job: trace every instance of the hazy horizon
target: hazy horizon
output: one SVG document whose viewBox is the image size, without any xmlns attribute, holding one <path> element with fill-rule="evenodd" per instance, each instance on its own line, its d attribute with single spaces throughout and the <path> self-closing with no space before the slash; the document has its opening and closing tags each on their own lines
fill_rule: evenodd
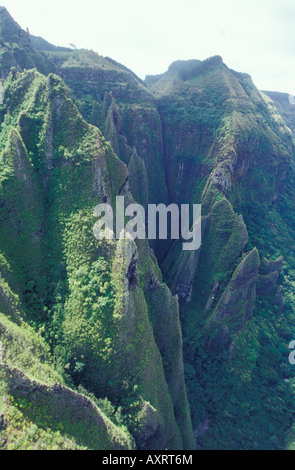
<svg viewBox="0 0 295 470">
<path fill-rule="evenodd" d="M 142 79 L 147 75 L 159 74 L 165 72 L 173 61 L 179 60 L 196 59 L 203 60 L 214 55 L 221 55 L 228 68 L 250 74 L 257 87 L 262 90 L 276 91 L 295 94 L 295 65 L 293 47 L 295 36 L 293 21 L 295 17 L 295 4 L 290 0 L 284 0 L 279 3 L 273 0 L 261 0 L 258 6 L 254 1 L 226 0 L 222 3 L 210 0 L 205 1 L 184 0 L 180 3 L 174 0 L 151 0 L 147 3 L 140 0 L 111 0 L 107 3 L 100 0 L 86 0 L 82 3 L 65 0 L 61 3 L 56 0 L 47 1 L 25 0 L 8 0 L 1 3 L 24 30 L 28 27 L 31 34 L 42 37 L 51 43 L 60 46 L 68 46 L 71 42 L 78 48 L 91 49 L 103 56 L 108 56 L 124 65 L 133 71 Z"/>
</svg>

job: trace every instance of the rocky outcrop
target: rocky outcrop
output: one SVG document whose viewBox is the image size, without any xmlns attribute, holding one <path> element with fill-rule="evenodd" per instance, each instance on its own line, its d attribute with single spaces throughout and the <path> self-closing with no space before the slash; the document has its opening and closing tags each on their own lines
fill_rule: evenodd
<svg viewBox="0 0 295 470">
<path fill-rule="evenodd" d="M 183 301 L 190 302 L 192 293 L 193 282 L 198 264 L 200 253 L 199 249 L 191 252 L 189 251 L 183 252 L 181 255 L 181 259 L 178 264 L 177 271 L 176 275 L 175 275 L 171 289 L 173 294 L 178 296 L 179 300 Z"/>
<path fill-rule="evenodd" d="M 166 379 L 172 400 L 175 418 L 177 426 L 177 434 L 184 444 L 184 448 L 194 448 L 193 435 L 189 417 L 189 408 L 184 378 L 184 374 L 181 327 L 179 319 L 179 305 L 176 297 L 173 297 L 167 286 L 158 280 L 152 268 L 147 275 L 147 281 L 144 289 L 148 307 L 153 319 L 153 329 L 156 343 L 163 358 L 163 366 Z"/>
<path fill-rule="evenodd" d="M 59 384 L 48 386 L 28 378 L 24 373 L 19 370 L 1 365 L 1 373 L 4 377 L 8 388 L 8 392 L 15 398 L 22 398 L 29 402 L 31 407 L 29 411 L 33 416 L 39 409 L 43 409 L 43 413 L 47 416 L 47 426 L 53 429 L 58 429 L 60 421 L 64 423 L 64 433 L 72 436 L 78 444 L 88 446 L 93 450 L 126 450 L 134 448 L 134 443 L 131 436 L 116 427 L 99 409 L 89 398 Z"/>
<path fill-rule="evenodd" d="M 159 415 L 155 409 L 148 402 L 144 402 L 137 418 L 139 422 L 135 435 L 138 448 L 142 450 L 147 449 L 153 449 L 158 447 L 158 443 L 162 438 L 163 431 L 161 428 L 161 424 L 159 419 Z"/>
<path fill-rule="evenodd" d="M 255 249 L 246 256 L 239 265 L 234 273 L 230 282 L 217 305 L 212 316 L 207 324 L 207 328 L 216 335 L 215 339 L 216 343 L 215 348 L 219 349 L 226 345 L 231 335 L 242 329 L 246 322 L 250 320 L 252 316 L 256 295 L 256 282 L 260 264 L 258 251 Z M 212 340 L 208 342 L 212 350 Z"/>
<path fill-rule="evenodd" d="M 279 275 L 281 271 L 284 263 L 284 257 L 282 256 L 281 255 L 278 259 L 274 260 L 264 260 L 261 265 L 260 271 L 262 275 L 267 275 L 272 274 L 276 272 L 277 272 Z"/>
<path fill-rule="evenodd" d="M 218 165 L 218 166 L 213 172 L 210 178 L 214 185 L 219 189 L 225 194 L 228 194 L 232 187 L 232 183 L 231 179 L 232 167 L 227 163 L 229 162 L 223 162 L 223 163 Z"/>
<path fill-rule="evenodd" d="M 121 316 L 118 325 L 117 354 L 122 355 L 122 363 L 118 369 L 117 376 L 125 370 L 125 376 L 131 375 L 137 370 L 138 384 L 144 384 L 143 402 L 136 418 L 137 424 L 134 431 L 134 435 L 138 448 L 143 449 L 174 447 L 193 448 L 193 437 L 190 419 L 184 379 L 181 332 L 177 299 L 173 297 L 167 286 L 161 282 L 156 261 L 146 241 L 141 240 L 136 243 L 127 234 L 126 238 L 118 241 L 114 263 L 114 276 L 116 284 L 124 286 L 124 290 L 120 288 L 116 301 L 115 314 Z M 146 279 L 142 295 L 138 279 Z M 152 387 L 154 382 L 158 384 L 157 388 Z M 139 341 L 143 349 L 138 349 Z M 144 338 L 140 337 L 144 331 Z M 117 364 L 112 367 L 117 368 Z"/>
<path fill-rule="evenodd" d="M 280 274 L 284 263 L 284 257 L 282 256 L 275 260 L 264 260 L 261 266 L 260 270 L 261 274 L 259 274 L 257 282 L 257 295 L 263 298 L 269 299 L 272 304 L 278 306 L 280 313 L 283 308 L 285 303 L 284 296 L 284 291 L 283 286 L 277 286 L 279 279 Z"/>
<path fill-rule="evenodd" d="M 280 286 L 275 296 L 273 301 L 274 305 L 278 306 L 279 310 L 280 314 L 285 304 L 284 294 L 284 290 L 283 286 Z"/>
<path fill-rule="evenodd" d="M 266 275 L 259 275 L 257 281 L 257 295 L 258 295 L 262 297 L 275 294 L 277 287 L 276 287 L 279 277 L 279 272 L 278 274 L 277 270 Z"/>
</svg>

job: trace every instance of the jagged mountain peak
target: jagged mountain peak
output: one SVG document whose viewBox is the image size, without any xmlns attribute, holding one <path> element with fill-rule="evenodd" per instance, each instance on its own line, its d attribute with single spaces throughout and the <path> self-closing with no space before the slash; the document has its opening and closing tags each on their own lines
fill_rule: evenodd
<svg viewBox="0 0 295 470">
<path fill-rule="evenodd" d="M 5 43 L 6 42 L 10 43 L 23 44 L 30 44 L 30 37 L 28 32 L 24 31 L 20 26 L 12 17 L 8 11 L 5 7 L 1 6 L 0 9 L 0 40 Z"/>
<path fill-rule="evenodd" d="M 0 78 L 5 79 L 8 75 L 12 67 L 16 67 L 20 71 L 26 69 L 37 68 L 42 73 L 46 75 L 51 72 L 55 72 L 56 68 L 48 58 L 42 53 L 35 50 L 32 44 L 30 35 L 28 31 L 24 31 L 16 21 L 11 16 L 5 7 L 0 7 Z"/>
</svg>

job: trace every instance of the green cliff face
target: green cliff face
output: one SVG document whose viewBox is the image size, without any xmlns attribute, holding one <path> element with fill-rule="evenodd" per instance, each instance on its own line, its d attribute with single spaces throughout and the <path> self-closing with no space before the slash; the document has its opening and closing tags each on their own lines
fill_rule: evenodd
<svg viewBox="0 0 295 470">
<path fill-rule="evenodd" d="M 4 448 L 35 448 L 44 437 L 41 447 L 47 446 L 102 448 L 193 448 L 194 444 L 184 383 L 181 336 L 177 303 L 162 281 L 157 263 L 146 243 L 136 246 L 133 242 L 97 241 L 93 235 L 95 205 L 104 202 L 113 203 L 116 195 L 125 195 L 127 203 L 133 200 L 128 188 L 126 165 L 118 159 L 97 128 L 86 123 L 71 100 L 65 85 L 59 77 L 51 74 L 47 77 L 33 70 L 22 73 L 11 73 L 4 84 L 4 102 L 2 108 L 1 157 L 0 170 L 1 303 L 4 323 L 1 338 L 4 349 L 3 384 L 4 390 Z M 34 374 L 35 365 L 26 364 L 29 345 L 24 344 L 22 352 L 13 350 L 7 338 L 7 316 L 12 320 L 16 342 L 22 343 L 19 334 L 26 338 L 25 319 L 31 324 L 33 342 L 46 341 L 50 349 L 49 366 L 59 378 L 61 389 L 46 386 L 46 373 L 42 374 L 37 396 L 31 392 L 40 376 Z M 84 394 L 88 395 L 87 413 L 81 415 L 82 425 L 69 422 L 69 417 L 81 404 Z M 172 336 L 159 340 L 157 325 L 161 323 L 160 311 L 167 314 Z M 50 410 L 57 400 L 60 409 L 64 409 L 61 427 Z M 27 432 L 19 430 L 19 423 L 24 418 L 29 429 L 36 429 L 34 441 L 30 442 Z M 94 435 L 83 430 L 88 424 L 93 428 L 99 427 Z M 43 368 L 43 353 L 38 351 L 36 359 Z M 111 422 L 99 409 L 109 411 Z M 16 364 L 16 353 L 21 355 L 20 364 Z M 42 431 L 44 425 L 49 428 L 48 435 Z M 152 293 L 149 284 L 151 278 L 154 284 Z M 168 352 L 171 348 L 175 354 L 171 358 Z M 154 296 L 162 303 L 160 308 Z"/>
<path fill-rule="evenodd" d="M 293 133 L 278 113 L 272 101 L 256 89 L 249 76 L 236 73 L 224 65 L 220 57 L 214 57 L 203 62 L 197 61 L 177 62 L 170 67 L 167 73 L 154 78 L 148 77 L 147 84 L 157 100 L 163 128 L 165 172 L 170 202 L 187 203 L 202 203 L 203 236 L 201 249 L 196 253 L 184 253 L 176 242 L 160 265 L 173 294 L 178 294 L 184 339 L 184 353 L 186 376 L 192 412 L 193 424 L 199 447 L 218 449 L 268 449 L 285 447 L 286 434 L 294 419 L 292 391 L 292 371 L 288 361 L 288 343 L 292 338 L 294 312 L 292 303 L 294 230 L 292 209 L 293 153 Z M 282 399 L 285 405 L 284 411 L 278 411 Z"/>
<path fill-rule="evenodd" d="M 138 203 L 147 204 L 146 194 L 149 202 L 166 202 L 168 198 L 163 165 L 163 148 L 161 123 L 155 100 L 140 80 L 129 70 L 109 58 L 102 57 L 93 52 L 84 50 L 68 52 L 46 52 L 47 56 L 55 63 L 61 76 L 70 89 L 77 105 L 85 119 L 92 124 L 99 127 L 112 146 L 117 155 L 129 166 L 129 174 L 130 188 L 136 194 Z M 142 192 L 137 189 L 139 178 L 144 182 Z M 133 157 L 136 151 L 138 164 L 134 165 Z"/>
<path fill-rule="evenodd" d="M 0 65 L 4 99 L 0 111 L 0 340 L 4 359 L 0 372 L 0 447 L 7 449 L 49 448 L 76 449 L 194 449 L 196 444 L 201 449 L 278 449 L 294 447 L 294 430 L 288 433 L 295 421 L 294 372 L 288 360 L 288 343 L 294 339 L 295 232 L 294 109 L 283 95 L 258 91 L 249 76 L 229 69 L 218 55 L 207 60 L 175 61 L 166 73 L 142 81 L 123 65 L 90 51 L 59 48 L 22 32 L 3 7 L 0 11 L 0 36 L 3 41 Z M 115 204 L 116 195 L 124 195 L 126 204 L 135 201 L 145 206 L 150 203 L 202 204 L 202 245 L 198 251 L 182 251 L 181 242 L 152 242 L 153 251 L 146 241 L 98 241 L 93 235 L 94 209 L 100 202 Z"/>
</svg>

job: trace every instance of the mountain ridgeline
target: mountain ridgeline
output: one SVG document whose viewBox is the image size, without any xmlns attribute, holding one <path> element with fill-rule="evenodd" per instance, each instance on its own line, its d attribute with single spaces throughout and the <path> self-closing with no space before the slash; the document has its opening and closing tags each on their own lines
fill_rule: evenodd
<svg viewBox="0 0 295 470">
<path fill-rule="evenodd" d="M 133 72 L 110 58 L 102 57 L 92 51 L 57 47 L 22 30 L 2 6 L 0 10 L 0 72 L 2 95 L 0 113 L 0 449 L 171 449 L 292 449 L 295 445 L 295 416 L 294 367 L 289 362 L 289 342 L 295 339 L 295 211 L 294 132 L 295 112 L 286 95 L 259 91 L 249 76 L 229 69 L 218 55 L 203 61 L 176 61 L 166 73 L 140 80 Z M 115 205 L 116 196 L 124 196 L 126 204 L 202 204 L 202 245 L 197 251 L 182 251 L 181 241 L 113 240 L 98 240 L 93 236 L 94 209 L 100 202 Z"/>
</svg>

